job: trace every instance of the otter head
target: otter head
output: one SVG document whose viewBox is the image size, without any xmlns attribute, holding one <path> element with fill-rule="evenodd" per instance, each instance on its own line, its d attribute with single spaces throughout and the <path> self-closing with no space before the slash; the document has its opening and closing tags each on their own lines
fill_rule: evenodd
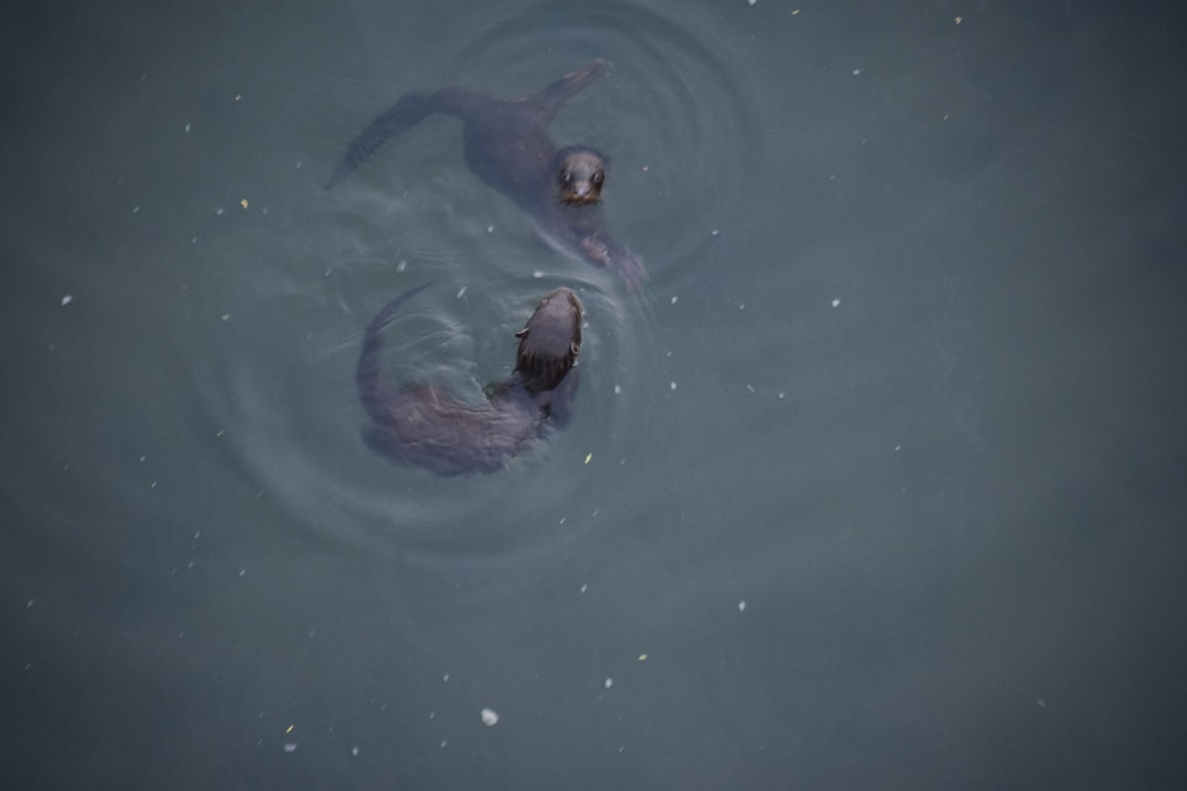
<svg viewBox="0 0 1187 791">
<path fill-rule="evenodd" d="M 583 146 L 569 146 L 558 151 L 553 160 L 561 202 L 570 205 L 596 204 L 600 201 L 607 163 L 605 158 L 597 151 Z"/>
<path fill-rule="evenodd" d="M 573 366 L 580 351 L 581 339 L 582 306 L 572 290 L 562 287 L 548 294 L 539 304 L 523 329 L 515 335 L 520 339 L 515 369 L 525 390 L 534 394 L 555 389 Z"/>
</svg>

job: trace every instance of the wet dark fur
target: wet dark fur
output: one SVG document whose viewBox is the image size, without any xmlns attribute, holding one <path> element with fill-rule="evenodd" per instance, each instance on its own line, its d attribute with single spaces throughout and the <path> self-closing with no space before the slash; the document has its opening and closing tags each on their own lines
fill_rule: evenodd
<svg viewBox="0 0 1187 791">
<path fill-rule="evenodd" d="M 593 264 L 617 270 L 631 288 L 647 279 L 643 260 L 608 234 L 599 202 L 606 166 L 606 158 L 592 149 L 575 146 L 557 150 L 546 128 L 564 102 L 610 69 L 610 63 L 598 59 L 577 72 L 565 76 L 531 97 L 503 101 L 479 92 L 451 86 L 431 94 L 407 93 L 391 108 L 376 118 L 351 144 L 326 185 L 328 190 L 347 178 L 354 169 L 374 153 L 383 142 L 406 131 L 434 112 L 462 119 L 466 162 L 489 185 L 504 193 L 535 218 L 544 233 Z"/>
<path fill-rule="evenodd" d="M 539 435 L 548 424 L 562 426 L 568 421 L 578 382 L 578 372 L 573 368 L 580 350 L 582 309 L 574 293 L 565 287 L 547 294 L 518 335 L 519 341 L 515 368 L 509 380 L 487 388 L 488 404 L 481 407 L 468 406 L 429 384 L 409 389 L 382 382 L 379 358 L 382 329 L 400 306 L 427 286 L 419 286 L 396 297 L 368 324 L 356 370 L 358 392 L 372 424 L 363 436 L 370 447 L 395 460 L 421 466 L 443 476 L 496 471 Z"/>
</svg>

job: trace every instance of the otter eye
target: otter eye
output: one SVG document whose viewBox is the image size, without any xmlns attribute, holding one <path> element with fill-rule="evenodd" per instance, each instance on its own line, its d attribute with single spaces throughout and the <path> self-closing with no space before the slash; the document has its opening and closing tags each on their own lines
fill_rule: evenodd
<svg viewBox="0 0 1187 791">
<path fill-rule="evenodd" d="M 598 171 L 593 175 L 592 180 L 595 185 L 601 186 L 604 179 L 604 175 L 602 171 Z"/>
<path fill-rule="evenodd" d="M 568 183 L 572 181 L 572 176 L 569 171 L 565 170 L 566 171 L 561 171 L 560 176 L 561 182 Z"/>
</svg>

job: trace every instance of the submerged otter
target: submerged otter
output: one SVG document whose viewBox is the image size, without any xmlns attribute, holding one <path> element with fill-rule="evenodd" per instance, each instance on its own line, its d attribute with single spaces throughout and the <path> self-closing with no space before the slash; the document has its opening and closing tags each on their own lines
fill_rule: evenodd
<svg viewBox="0 0 1187 791">
<path fill-rule="evenodd" d="M 428 285 L 405 291 L 378 313 L 365 330 L 363 348 L 356 369 L 356 381 L 360 397 L 372 424 L 363 436 L 370 447 L 395 460 L 424 467 L 442 476 L 496 471 L 543 432 L 548 422 L 562 427 L 568 421 L 578 382 L 578 372 L 573 369 L 581 344 L 582 307 L 573 291 L 560 287 L 543 298 L 522 330 L 516 334 L 520 340 L 513 375 L 506 381 L 487 388 L 489 404 L 479 407 L 468 406 L 429 384 L 410 389 L 386 384 L 381 379 L 379 356 L 381 330 L 401 305 Z"/>
<path fill-rule="evenodd" d="M 451 86 L 431 94 L 409 93 L 369 124 L 350 145 L 325 187 L 333 188 L 376 151 L 383 142 L 410 129 L 431 113 L 441 113 L 462 119 L 466 162 L 485 182 L 506 194 L 534 217 L 545 234 L 593 264 L 617 270 L 629 286 L 636 287 L 647 277 L 641 258 L 611 237 L 605 228 L 600 202 L 607 164 L 604 156 L 589 147 L 571 146 L 557 150 L 546 128 L 564 102 L 611 68 L 607 61 L 598 60 L 564 77 L 532 96 L 513 100 L 500 100 L 479 92 Z"/>
</svg>

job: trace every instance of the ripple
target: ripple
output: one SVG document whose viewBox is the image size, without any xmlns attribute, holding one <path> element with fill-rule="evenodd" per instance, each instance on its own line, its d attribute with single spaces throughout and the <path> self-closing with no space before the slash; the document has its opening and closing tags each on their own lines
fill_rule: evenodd
<svg viewBox="0 0 1187 791">
<path fill-rule="evenodd" d="M 259 285 L 255 299 L 282 327 L 266 364 L 258 358 L 266 343 L 233 350 L 214 375 L 197 377 L 251 485 L 290 510 L 293 528 L 328 546 L 391 552 L 423 566 L 450 571 L 467 564 L 503 565 L 561 557 L 608 516 L 635 524 L 641 515 L 621 511 L 616 494 L 638 477 L 631 464 L 649 448 L 654 418 L 671 400 L 664 352 L 657 347 L 658 311 L 671 297 L 660 281 L 695 277 L 698 268 L 713 264 L 714 230 L 728 226 L 762 154 L 747 70 L 726 45 L 688 32 L 713 30 L 713 24 L 620 3 L 574 6 L 553 2 L 502 22 L 464 46 L 438 84 L 403 86 L 402 91 L 458 84 L 509 97 L 529 94 L 596 57 L 610 59 L 615 71 L 576 96 L 556 118 L 551 130 L 559 145 L 582 142 L 599 148 L 612 159 L 605 211 L 617 238 L 644 255 L 654 278 L 640 293 L 627 294 L 613 274 L 565 259 L 535 241 L 530 221 L 510 202 L 495 195 L 462 163 L 460 129 L 448 123 L 402 137 L 383 168 L 334 193 L 326 214 L 335 238 L 321 241 L 316 258 L 328 260 L 319 279 L 294 280 L 283 257 L 251 270 Z M 383 364 L 387 379 L 407 385 L 432 381 L 459 398 L 481 402 L 483 384 L 507 377 L 514 359 L 515 336 L 541 296 L 561 284 L 574 288 L 584 303 L 586 322 L 574 419 L 494 474 L 441 479 L 419 468 L 396 465 L 372 452 L 360 439 L 366 420 L 355 389 L 354 371 L 364 326 L 391 297 L 428 280 L 436 283 L 402 309 L 384 333 Z"/>
<path fill-rule="evenodd" d="M 612 73 L 574 98 L 553 122 L 552 133 L 559 144 L 584 143 L 600 149 L 611 159 L 611 169 L 606 191 L 606 210 L 617 236 L 643 253 L 653 274 L 701 260 L 715 230 L 725 223 L 763 158 L 749 67 L 739 59 L 735 44 L 698 37 L 686 16 L 700 11 L 680 9 L 684 20 L 632 4 L 611 2 L 592 4 L 549 3 L 529 10 L 493 27 L 459 52 L 455 65 L 457 83 L 479 87 L 499 96 L 524 96 L 595 58 L 606 58 L 614 64 Z M 701 20 L 695 30 L 710 31 L 715 25 Z"/>
<path fill-rule="evenodd" d="M 495 561 L 534 556 L 581 535 L 581 529 L 557 532 L 557 521 L 570 511 L 590 479 L 583 460 L 591 453 L 600 460 L 623 455 L 623 437 L 637 443 L 647 436 L 644 415 L 613 394 L 616 380 L 646 368 L 641 356 L 651 345 L 644 315 L 590 284 L 554 277 L 533 278 L 518 285 L 511 296 L 492 289 L 466 287 L 441 279 L 402 308 L 385 332 L 381 353 L 386 380 L 408 385 L 431 382 L 463 400 L 481 404 L 483 384 L 507 377 L 514 360 L 515 337 L 541 296 L 562 283 L 576 289 L 584 303 L 586 323 L 580 366 L 582 378 L 573 421 L 564 431 L 552 432 L 495 474 L 442 478 L 416 467 L 395 464 L 369 450 L 360 437 L 367 422 L 355 390 L 354 373 L 363 327 L 388 299 L 412 285 L 432 279 L 425 269 L 411 265 L 405 277 L 380 288 L 363 285 L 376 280 L 376 272 L 364 269 L 336 274 L 342 290 L 351 293 L 349 314 L 332 323 L 318 322 L 311 338 L 277 350 L 268 364 L 233 356 L 219 375 L 199 377 L 199 381 L 222 381 L 219 389 L 207 384 L 206 401 L 216 413 L 211 422 L 228 428 L 224 437 L 257 490 L 287 507 L 296 529 L 327 545 L 370 551 L 385 547 L 428 564 L 456 564 L 465 558 Z M 519 525 L 514 531 L 488 529 L 492 521 Z"/>
</svg>

